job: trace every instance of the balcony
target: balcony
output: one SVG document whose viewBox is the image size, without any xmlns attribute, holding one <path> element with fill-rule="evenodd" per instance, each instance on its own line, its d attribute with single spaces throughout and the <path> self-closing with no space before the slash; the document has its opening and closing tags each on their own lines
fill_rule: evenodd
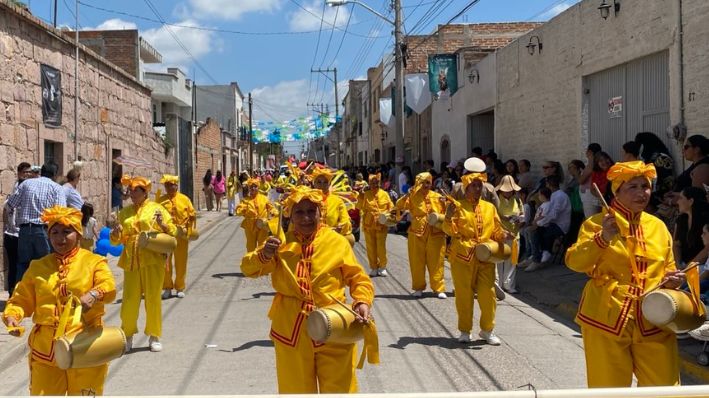
<svg viewBox="0 0 709 398">
<path fill-rule="evenodd" d="M 168 68 L 167 73 L 155 72 L 145 72 L 144 77 L 144 83 L 152 89 L 151 98 L 158 102 L 172 103 L 182 107 L 191 107 L 192 101 L 192 88 L 190 83 L 183 72 L 177 68 Z"/>
</svg>

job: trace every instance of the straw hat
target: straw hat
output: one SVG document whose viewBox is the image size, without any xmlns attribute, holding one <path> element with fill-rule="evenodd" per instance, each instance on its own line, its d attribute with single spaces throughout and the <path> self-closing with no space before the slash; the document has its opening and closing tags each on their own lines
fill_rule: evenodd
<svg viewBox="0 0 709 398">
<path fill-rule="evenodd" d="M 516 192 L 521 190 L 521 187 L 515 183 L 513 177 L 509 175 L 504 175 L 500 183 L 495 189 L 496 191 L 509 192 L 514 191 Z"/>
<path fill-rule="evenodd" d="M 467 159 L 464 163 L 464 168 L 470 172 L 481 173 L 486 171 L 486 166 L 485 162 L 481 159 L 476 157 L 472 157 Z"/>
</svg>

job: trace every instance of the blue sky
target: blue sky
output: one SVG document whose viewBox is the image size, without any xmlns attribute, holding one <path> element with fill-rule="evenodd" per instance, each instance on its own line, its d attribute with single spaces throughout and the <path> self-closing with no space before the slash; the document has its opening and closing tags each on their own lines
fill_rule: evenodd
<svg viewBox="0 0 709 398">
<path fill-rule="evenodd" d="M 120 1 L 80 0 L 79 23 L 83 29 L 137 29 L 163 56 L 164 64 L 148 66 L 155 71 L 178 65 L 200 84 L 225 84 L 236 80 L 244 93 L 254 92 L 256 118 L 286 120 L 307 113 L 307 102 L 334 104 L 333 86 L 329 81 L 310 72 L 311 67 L 338 67 L 339 81 L 360 78 L 366 75 L 367 68 L 377 65 L 383 55 L 392 51 L 391 27 L 361 7 L 349 5 L 335 8 L 323 7 L 324 0 L 124 0 Z M 455 22 L 546 21 L 574 4 L 579 0 L 481 0 Z M 428 34 L 460 12 L 472 0 L 403 0 L 406 33 Z M 74 26 L 74 0 L 58 0 L 58 24 Z M 26 0 L 35 16 L 51 21 L 53 0 Z M 393 19 L 388 6 L 391 0 L 362 0 L 368 5 Z M 173 26 L 168 29 L 160 23 L 160 18 Z M 172 34 L 178 37 L 185 49 L 177 43 Z"/>
</svg>

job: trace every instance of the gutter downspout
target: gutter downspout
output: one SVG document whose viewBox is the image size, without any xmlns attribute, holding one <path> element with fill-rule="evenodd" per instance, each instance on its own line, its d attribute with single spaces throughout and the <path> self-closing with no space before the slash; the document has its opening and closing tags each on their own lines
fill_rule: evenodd
<svg viewBox="0 0 709 398">
<path fill-rule="evenodd" d="M 685 112 L 685 102 L 684 95 L 685 91 L 684 86 L 684 64 L 683 41 L 684 37 L 683 22 L 683 7 L 682 0 L 678 0 L 678 52 L 679 74 L 679 95 L 680 119 L 678 125 L 674 127 L 679 130 L 679 134 L 676 135 L 677 139 L 682 138 L 686 135 Z M 683 171 L 686 167 L 686 159 L 681 154 L 682 166 Z M 684 143 L 680 142 L 680 146 Z M 682 133 L 683 129 L 685 134 Z"/>
</svg>

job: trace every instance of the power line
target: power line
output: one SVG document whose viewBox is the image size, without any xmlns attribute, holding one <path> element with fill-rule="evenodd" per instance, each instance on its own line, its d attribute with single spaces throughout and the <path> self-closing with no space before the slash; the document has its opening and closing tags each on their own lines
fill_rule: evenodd
<svg viewBox="0 0 709 398">
<path fill-rule="evenodd" d="M 324 55 L 322 60 L 320 64 L 320 68 L 322 68 L 328 55 L 335 29 L 334 28 L 337 23 L 337 19 L 339 15 L 339 7 L 337 7 L 335 13 L 334 24 L 329 37 Z M 323 12 L 322 18 L 324 21 L 324 14 Z"/>
<path fill-rule="evenodd" d="M 556 1 L 555 1 L 547 7 L 542 10 L 536 14 L 526 19 L 525 21 L 532 21 L 538 17 L 542 15 L 543 15 L 557 6 L 563 3 L 565 3 L 570 0 L 558 0 Z"/>
<path fill-rule="evenodd" d="M 313 69 L 318 55 L 321 37 L 324 22 L 324 18 L 320 18 L 320 26 L 315 51 L 311 65 L 311 69 Z M 312 89 L 312 73 L 310 73 L 309 80 L 308 99 L 308 103 L 310 102 Z M 319 74 L 316 85 L 316 91 L 315 96 L 317 96 L 317 89 L 319 86 L 320 78 Z M 326 3 L 323 3 L 323 16 L 325 11 Z"/>
<path fill-rule="evenodd" d="M 423 40 L 418 43 L 415 47 L 407 49 L 408 51 L 412 51 L 416 49 L 422 45 L 436 35 L 437 35 L 440 29 L 440 26 L 444 26 L 448 25 L 452 22 L 459 17 L 464 14 L 474 6 L 482 0 L 472 0 L 469 4 L 451 18 L 443 25 L 439 25 L 435 31 L 429 35 L 425 36 Z"/>
<path fill-rule="evenodd" d="M 339 55 L 346 37 L 348 28 L 349 28 L 353 13 L 354 8 L 354 4 L 352 4 L 352 7 L 349 14 L 346 26 L 345 25 L 345 30 L 342 35 L 342 38 L 334 57 L 328 68 L 332 67 L 336 61 Z"/>
<path fill-rule="evenodd" d="M 289 0 L 301 9 L 318 19 L 323 20 L 324 18 L 324 12 L 323 16 L 319 16 L 300 4 L 295 0 Z M 336 26 L 336 21 L 331 22 L 323 21 L 329 26 L 336 30 L 342 31 L 344 30 Z M 371 38 L 371 36 L 367 36 L 359 34 L 354 32 L 350 32 L 350 34 L 356 36 L 364 38 Z M 389 36 L 378 36 L 374 38 L 385 38 Z"/>
</svg>

